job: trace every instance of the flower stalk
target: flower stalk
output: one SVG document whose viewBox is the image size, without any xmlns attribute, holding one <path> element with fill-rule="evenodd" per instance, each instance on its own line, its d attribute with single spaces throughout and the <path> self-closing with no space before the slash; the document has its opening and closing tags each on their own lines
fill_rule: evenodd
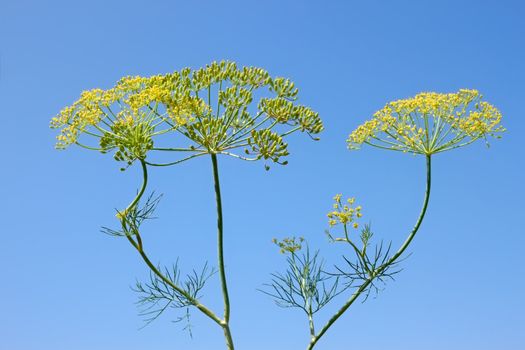
<svg viewBox="0 0 525 350">
<path fill-rule="evenodd" d="M 214 187 L 216 200 L 217 220 L 217 237 L 218 259 L 218 264 L 224 308 L 224 313 L 222 325 L 226 340 L 227 348 L 230 350 L 234 349 L 233 341 L 229 325 L 230 315 L 230 303 L 226 275 L 224 259 L 224 246 L 222 202 L 217 155 L 212 152 L 211 157 L 213 169 Z"/>
<path fill-rule="evenodd" d="M 320 339 L 328 330 L 347 310 L 367 289 L 376 277 L 382 274 L 388 267 L 393 265 L 402 255 L 408 247 L 417 233 L 421 225 L 426 214 L 430 196 L 431 186 L 431 155 L 426 155 L 426 186 L 424 198 L 421 210 L 415 225 L 399 249 L 386 263 L 381 265 L 373 271 L 371 271 L 369 278 L 364 281 L 361 285 L 351 296 L 345 303 L 328 321 L 319 332 L 313 336 L 307 347 L 307 350 L 312 350 Z"/>
</svg>

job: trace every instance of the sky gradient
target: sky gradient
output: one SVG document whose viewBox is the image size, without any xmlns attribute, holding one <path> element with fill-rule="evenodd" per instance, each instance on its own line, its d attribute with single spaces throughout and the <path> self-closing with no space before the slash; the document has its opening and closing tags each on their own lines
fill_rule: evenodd
<svg viewBox="0 0 525 350">
<path fill-rule="evenodd" d="M 319 342 L 317 350 L 375 349 L 406 350 L 520 350 L 525 342 L 525 282 L 523 210 L 525 158 L 523 154 L 525 57 L 525 6 L 522 1 L 149 1 L 0 1 L 0 91 L 3 161 L 0 173 L 0 242 L 0 350 L 112 350 L 116 349 L 199 350 L 224 349 L 221 330 L 196 312 L 192 312 L 193 340 L 182 329 L 185 324 L 169 322 L 180 316 L 174 309 L 143 330 L 130 286 L 147 276 L 147 269 L 126 241 L 99 233 L 100 226 L 115 226 L 114 208 L 126 205 L 139 185 L 141 171 L 136 165 L 122 173 L 111 156 L 72 147 L 65 151 L 54 151 L 55 131 L 49 129 L 49 120 L 78 97 L 82 90 L 111 87 L 121 76 L 161 74 L 226 59 L 267 69 L 272 75 L 290 77 L 299 89 L 299 101 L 319 112 L 326 126 L 318 143 L 300 134 L 289 137 L 289 165 L 265 171 L 262 163 L 248 163 L 220 158 L 224 205 L 226 262 L 232 302 L 232 330 L 238 350 L 305 349 L 308 339 L 307 319 L 297 310 L 278 309 L 268 297 L 256 290 L 270 280 L 270 273 L 284 269 L 284 258 L 271 242 L 271 238 L 302 234 L 325 259 L 328 267 L 342 260 L 343 248 L 329 244 L 324 233 L 334 194 L 356 197 L 379 237 L 399 244 L 416 221 L 424 190 L 424 158 L 367 148 L 349 152 L 344 142 L 350 132 L 389 101 L 409 97 L 421 91 L 454 92 L 461 88 L 479 89 L 487 101 L 500 108 L 507 132 L 487 148 L 482 142 L 434 157 L 433 188 L 428 213 L 403 265 L 404 271 L 374 299 L 355 304 Z M 215 212 L 210 159 L 201 158 L 170 169 L 152 169 L 149 187 L 165 194 L 155 220 L 144 235 L 154 260 L 168 264 L 178 259 L 185 273 L 207 261 L 215 265 Z M 205 301 L 218 311 L 221 307 L 216 277 L 204 291 Z M 343 301 L 342 297 L 317 317 L 321 325 Z"/>
</svg>

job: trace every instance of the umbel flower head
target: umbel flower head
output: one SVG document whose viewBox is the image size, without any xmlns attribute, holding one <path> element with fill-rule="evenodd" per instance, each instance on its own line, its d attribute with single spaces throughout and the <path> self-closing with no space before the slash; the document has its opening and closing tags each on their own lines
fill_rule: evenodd
<svg viewBox="0 0 525 350">
<path fill-rule="evenodd" d="M 275 238 L 271 241 L 280 248 L 279 249 L 279 250 L 281 254 L 284 254 L 289 253 L 293 254 L 302 249 L 302 245 L 304 241 L 304 237 L 286 237 L 285 239 L 279 240 Z"/>
<path fill-rule="evenodd" d="M 360 236 L 363 243 L 367 243 L 371 236 L 370 226 L 365 224 L 362 228 L 358 222 L 363 216 L 361 205 L 356 205 L 354 197 L 348 198 L 344 201 L 342 199 L 342 194 L 338 194 L 333 197 L 334 202 L 332 206 L 332 210 L 327 214 L 328 222 L 330 229 L 326 230 L 325 232 L 331 242 L 345 242 L 353 245 L 353 232 L 357 232 L 361 231 Z M 336 229 L 336 225 L 343 230 L 344 237 L 334 237 L 331 232 L 332 230 Z"/>
<path fill-rule="evenodd" d="M 357 218 L 362 218 L 362 212 L 361 214 L 362 207 L 359 205 L 354 207 L 355 198 L 348 198 L 345 203 L 341 202 L 342 194 L 338 194 L 333 197 L 334 201 L 333 210 L 327 214 L 329 224 L 331 227 L 336 225 L 341 224 L 345 227 L 351 223 L 353 228 L 357 229 L 359 225 L 355 220 Z"/>
<path fill-rule="evenodd" d="M 281 164 L 287 164 L 281 159 L 289 154 L 284 137 L 299 130 L 310 135 L 317 134 L 323 130 L 323 125 L 318 113 L 297 103 L 298 90 L 290 80 L 279 77 L 272 77 L 264 69 L 253 67 L 238 68 L 234 62 L 221 61 L 197 70 L 186 68 L 174 73 L 149 77 L 125 77 L 109 90 L 96 89 L 83 92 L 80 98 L 70 106 L 63 109 L 51 122 L 51 128 L 61 129 L 55 146 L 61 150 L 72 144 L 103 152 L 114 151 L 115 159 L 130 164 L 138 159 L 145 160 L 150 151 L 183 151 L 183 158 L 168 164 L 173 164 L 205 154 L 223 154 L 246 160 L 266 159 Z M 98 144 L 89 143 L 88 138 L 94 139 Z M 177 142 L 183 142 L 182 146 L 172 147 Z M 156 146 L 164 142 L 166 146 Z"/>
<path fill-rule="evenodd" d="M 468 145 L 478 139 L 482 138 L 486 140 L 488 136 L 499 138 L 499 134 L 505 130 L 500 124 L 502 116 L 498 109 L 492 105 L 482 100 L 482 95 L 476 90 L 470 90 L 462 89 L 455 93 L 421 93 L 412 98 L 400 100 L 388 103 L 385 107 L 374 114 L 373 118 L 360 126 L 350 134 L 347 141 L 349 149 L 358 149 L 362 144 L 366 144 L 384 149 L 429 155 Z"/>
</svg>

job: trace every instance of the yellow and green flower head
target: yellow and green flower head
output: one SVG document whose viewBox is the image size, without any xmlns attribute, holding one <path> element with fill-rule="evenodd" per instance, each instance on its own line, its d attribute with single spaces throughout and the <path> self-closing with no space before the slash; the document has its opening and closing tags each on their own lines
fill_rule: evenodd
<svg viewBox="0 0 525 350">
<path fill-rule="evenodd" d="M 293 254 L 302 249 L 302 245 L 304 241 L 304 237 L 295 238 L 297 237 L 287 237 L 281 240 L 278 240 L 275 238 L 272 240 L 274 244 L 276 244 L 279 248 L 280 253 L 283 254 L 289 253 Z"/>
<path fill-rule="evenodd" d="M 358 149 L 362 144 L 366 144 L 385 149 L 412 153 L 429 155 L 468 145 L 478 139 L 482 138 L 486 140 L 488 136 L 499 138 L 499 134 L 506 130 L 500 124 L 502 116 L 499 110 L 483 100 L 479 91 L 462 89 L 455 93 L 421 93 L 412 98 L 400 100 L 388 103 L 385 107 L 374 114 L 373 118 L 360 126 L 350 134 L 347 141 L 349 149 Z"/>
<path fill-rule="evenodd" d="M 355 220 L 362 217 L 362 207 L 359 205 L 355 207 L 355 198 L 348 198 L 344 204 L 342 198 L 342 194 L 338 194 L 333 197 L 334 202 L 333 206 L 333 210 L 327 214 L 328 220 L 330 227 L 341 224 L 346 227 L 351 224 L 354 229 L 358 229 L 359 225 Z"/>
<path fill-rule="evenodd" d="M 181 161 L 205 154 L 223 154 L 246 160 L 266 159 L 281 164 L 287 164 L 280 159 L 288 155 L 288 147 L 283 138 L 297 130 L 311 135 L 317 134 L 323 130 L 323 125 L 318 113 L 297 103 L 298 90 L 290 80 L 278 77 L 273 78 L 264 69 L 253 67 L 238 68 L 234 62 L 221 61 L 197 70 L 187 68 L 175 73 L 145 77 L 124 77 L 112 88 L 107 90 L 97 89 L 83 92 L 78 100 L 61 111 L 51 122 L 51 128 L 61 129 L 55 146 L 61 150 L 73 144 L 105 153 L 113 151 L 117 160 L 132 164 L 136 159 L 144 160 L 151 151 L 181 151 L 185 155 Z"/>
</svg>

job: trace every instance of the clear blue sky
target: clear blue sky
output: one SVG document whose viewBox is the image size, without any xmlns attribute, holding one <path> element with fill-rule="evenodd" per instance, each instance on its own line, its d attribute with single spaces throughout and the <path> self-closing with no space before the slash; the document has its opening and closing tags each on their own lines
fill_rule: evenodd
<svg viewBox="0 0 525 350">
<path fill-rule="evenodd" d="M 167 73 L 187 66 L 198 68 L 214 60 L 228 59 L 268 69 L 273 74 L 292 78 L 300 89 L 300 101 L 319 111 L 327 127 L 319 143 L 297 134 L 290 138 L 290 165 L 265 172 L 262 165 L 223 159 L 220 164 L 224 195 L 227 264 L 232 296 L 232 329 L 239 350 L 304 349 L 308 338 L 307 323 L 300 311 L 280 309 L 256 289 L 269 280 L 269 274 L 284 267 L 284 260 L 271 243 L 272 236 L 303 235 L 322 252 L 329 264 L 340 262 L 342 249 L 328 244 L 323 233 L 334 193 L 357 197 L 380 237 L 399 243 L 416 219 L 423 193 L 424 159 L 370 148 L 349 153 L 344 142 L 349 132 L 390 100 L 411 96 L 421 91 L 453 92 L 460 88 L 475 88 L 502 111 L 507 134 L 488 149 L 481 143 L 435 157 L 433 190 L 428 215 L 396 282 L 390 283 L 378 298 L 354 306 L 319 343 L 318 350 L 368 349 L 439 350 L 523 349 L 525 316 L 524 211 L 524 158 L 523 149 L 525 82 L 525 5 L 520 1 L 293 1 L 0 1 L 0 92 L 3 160 L 0 175 L 0 350 L 223 349 L 221 331 L 194 311 L 194 340 L 170 321 L 178 315 L 169 313 L 142 331 L 131 286 L 148 273 L 128 242 L 100 234 L 99 226 L 115 225 L 114 209 L 128 202 L 141 180 L 136 166 L 123 173 L 110 156 L 73 148 L 63 152 L 53 150 L 55 132 L 48 128 L 49 119 L 77 98 L 82 89 L 109 88 L 122 76 Z M 146 238 L 155 261 L 169 263 L 179 257 L 185 272 L 207 260 L 215 264 L 215 223 L 210 160 L 202 159 L 169 169 L 153 169 L 150 186 L 166 194 L 158 212 L 160 219 L 150 225 Z M 216 309 L 221 309 L 215 283 L 205 290 L 205 300 Z"/>
</svg>

